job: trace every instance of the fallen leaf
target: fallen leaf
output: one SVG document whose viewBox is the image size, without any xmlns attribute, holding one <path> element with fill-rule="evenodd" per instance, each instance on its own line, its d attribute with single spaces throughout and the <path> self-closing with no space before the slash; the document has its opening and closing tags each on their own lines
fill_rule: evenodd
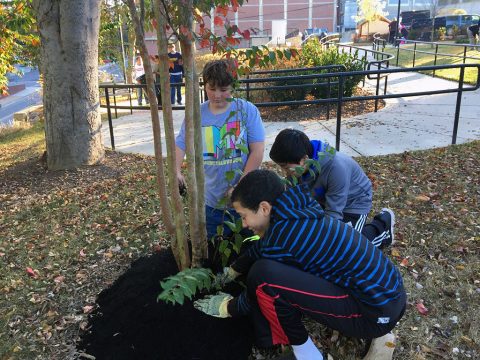
<svg viewBox="0 0 480 360">
<path fill-rule="evenodd" d="M 405 267 L 407 267 L 409 263 L 407 258 L 405 258 L 401 261 L 400 266 Z"/>
<path fill-rule="evenodd" d="M 84 314 L 89 313 L 93 310 L 94 306 L 92 305 L 87 305 L 83 307 L 82 308 Z"/>
<path fill-rule="evenodd" d="M 58 276 L 54 278 L 54 282 L 58 284 L 58 283 L 62 283 L 64 281 L 65 277 L 60 275 L 61 276 Z"/>
<path fill-rule="evenodd" d="M 423 315 L 427 315 L 428 314 L 428 310 L 424 305 L 424 304 L 420 302 L 416 304 L 416 307 L 419 313 Z"/>
<path fill-rule="evenodd" d="M 400 257 L 400 253 L 396 248 L 392 248 L 391 251 L 391 255 L 394 257 Z"/>
<path fill-rule="evenodd" d="M 419 195 L 415 197 L 415 200 L 425 202 L 430 201 L 430 197 L 427 196 L 422 194 L 423 195 Z"/>
</svg>

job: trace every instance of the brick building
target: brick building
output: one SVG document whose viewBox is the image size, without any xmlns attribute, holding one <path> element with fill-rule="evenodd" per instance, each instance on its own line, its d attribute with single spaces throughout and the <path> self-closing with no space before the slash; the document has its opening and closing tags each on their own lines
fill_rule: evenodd
<svg viewBox="0 0 480 360">
<path fill-rule="evenodd" d="M 272 33 L 272 20 L 286 20 L 287 26 L 286 32 L 288 34 L 297 30 L 301 32 L 307 28 L 326 28 L 330 31 L 336 31 L 337 27 L 337 8 L 338 0 L 250 0 L 240 7 L 237 13 L 229 12 L 228 15 L 231 24 L 236 24 L 242 31 L 248 29 L 254 29 L 256 33 L 252 33 L 252 40 L 248 43 L 242 42 L 241 46 L 249 46 L 253 44 L 260 44 L 268 42 Z M 151 54 L 156 54 L 156 35 L 153 33 L 146 33 L 147 46 Z M 211 16 L 205 18 L 205 23 L 208 28 L 214 28 L 214 33 L 220 35 L 224 34 L 224 27 L 214 27 L 213 20 L 213 10 Z"/>
</svg>

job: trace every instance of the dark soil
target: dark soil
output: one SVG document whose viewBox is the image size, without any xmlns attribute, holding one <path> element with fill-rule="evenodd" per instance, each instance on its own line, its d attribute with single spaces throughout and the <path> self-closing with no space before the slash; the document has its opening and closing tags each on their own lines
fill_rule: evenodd
<svg viewBox="0 0 480 360">
<path fill-rule="evenodd" d="M 285 106 L 260 108 L 261 117 L 264 122 L 276 122 L 320 120 L 335 119 L 337 106 L 334 102 L 328 105 L 324 104 L 293 106 Z M 375 100 L 370 100 L 366 101 L 353 101 L 345 102 L 342 106 L 342 119 L 346 119 L 355 116 L 376 111 L 375 110 Z M 361 88 L 354 89 L 354 96 L 365 96 L 372 95 L 373 93 Z M 385 100 L 379 100 L 378 102 L 377 109 L 379 110 L 385 107 Z"/>
<path fill-rule="evenodd" d="M 151 256 L 141 258 L 132 264 L 131 268 L 125 273 L 109 288 L 100 293 L 97 300 L 98 309 L 92 315 L 89 322 L 91 328 L 83 337 L 78 347 L 97 359 L 134 360 L 162 359 L 203 360 L 248 359 L 253 343 L 252 332 L 248 318 L 220 319 L 206 315 L 193 308 L 192 302 L 187 300 L 183 306 L 156 302 L 156 298 L 161 289 L 158 281 L 178 271 L 171 250 L 163 250 Z"/>
</svg>

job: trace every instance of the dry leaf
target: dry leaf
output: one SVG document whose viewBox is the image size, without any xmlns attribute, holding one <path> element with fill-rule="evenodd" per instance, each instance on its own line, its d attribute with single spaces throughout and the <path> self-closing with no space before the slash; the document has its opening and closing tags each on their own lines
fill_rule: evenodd
<svg viewBox="0 0 480 360">
<path fill-rule="evenodd" d="M 425 195 L 422 194 L 417 196 L 416 195 L 415 200 L 425 202 L 430 201 L 430 197 L 429 197 Z"/>
<path fill-rule="evenodd" d="M 428 314 L 428 310 L 424 305 L 424 304 L 420 302 L 416 304 L 416 307 L 419 313 L 423 315 L 427 315 Z"/>
</svg>

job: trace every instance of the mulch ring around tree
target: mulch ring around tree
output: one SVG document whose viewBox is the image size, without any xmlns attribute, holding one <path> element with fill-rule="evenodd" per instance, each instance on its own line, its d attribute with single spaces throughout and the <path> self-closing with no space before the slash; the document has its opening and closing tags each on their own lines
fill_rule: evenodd
<svg viewBox="0 0 480 360">
<path fill-rule="evenodd" d="M 308 121 L 313 120 L 320 120 L 335 119 L 337 115 L 336 116 L 337 105 L 333 103 L 328 104 L 316 104 L 296 106 L 297 107 L 285 106 L 260 108 L 260 111 L 263 121 L 268 122 Z M 373 112 L 375 111 L 375 100 L 362 101 L 351 101 L 343 103 L 342 108 L 342 119 L 346 119 L 355 116 Z M 354 96 L 365 96 L 374 95 L 374 93 L 357 87 L 354 91 Z M 385 100 L 379 100 L 377 106 L 377 111 L 385 107 Z"/>
<path fill-rule="evenodd" d="M 89 320 L 89 329 L 83 336 L 77 348 L 81 352 L 94 356 L 96 360 L 109 359 L 121 360 L 150 359 L 215 360 L 236 359 L 241 360 L 249 358 L 253 344 L 253 331 L 248 318 L 222 319 L 208 316 L 195 309 L 192 302 L 187 299 L 183 306 L 167 304 L 163 302 L 157 303 L 156 299 L 161 290 L 159 281 L 178 272 L 171 249 L 167 249 L 153 255 L 140 258 L 110 287 L 99 294 L 97 300 L 98 307 Z"/>
</svg>

